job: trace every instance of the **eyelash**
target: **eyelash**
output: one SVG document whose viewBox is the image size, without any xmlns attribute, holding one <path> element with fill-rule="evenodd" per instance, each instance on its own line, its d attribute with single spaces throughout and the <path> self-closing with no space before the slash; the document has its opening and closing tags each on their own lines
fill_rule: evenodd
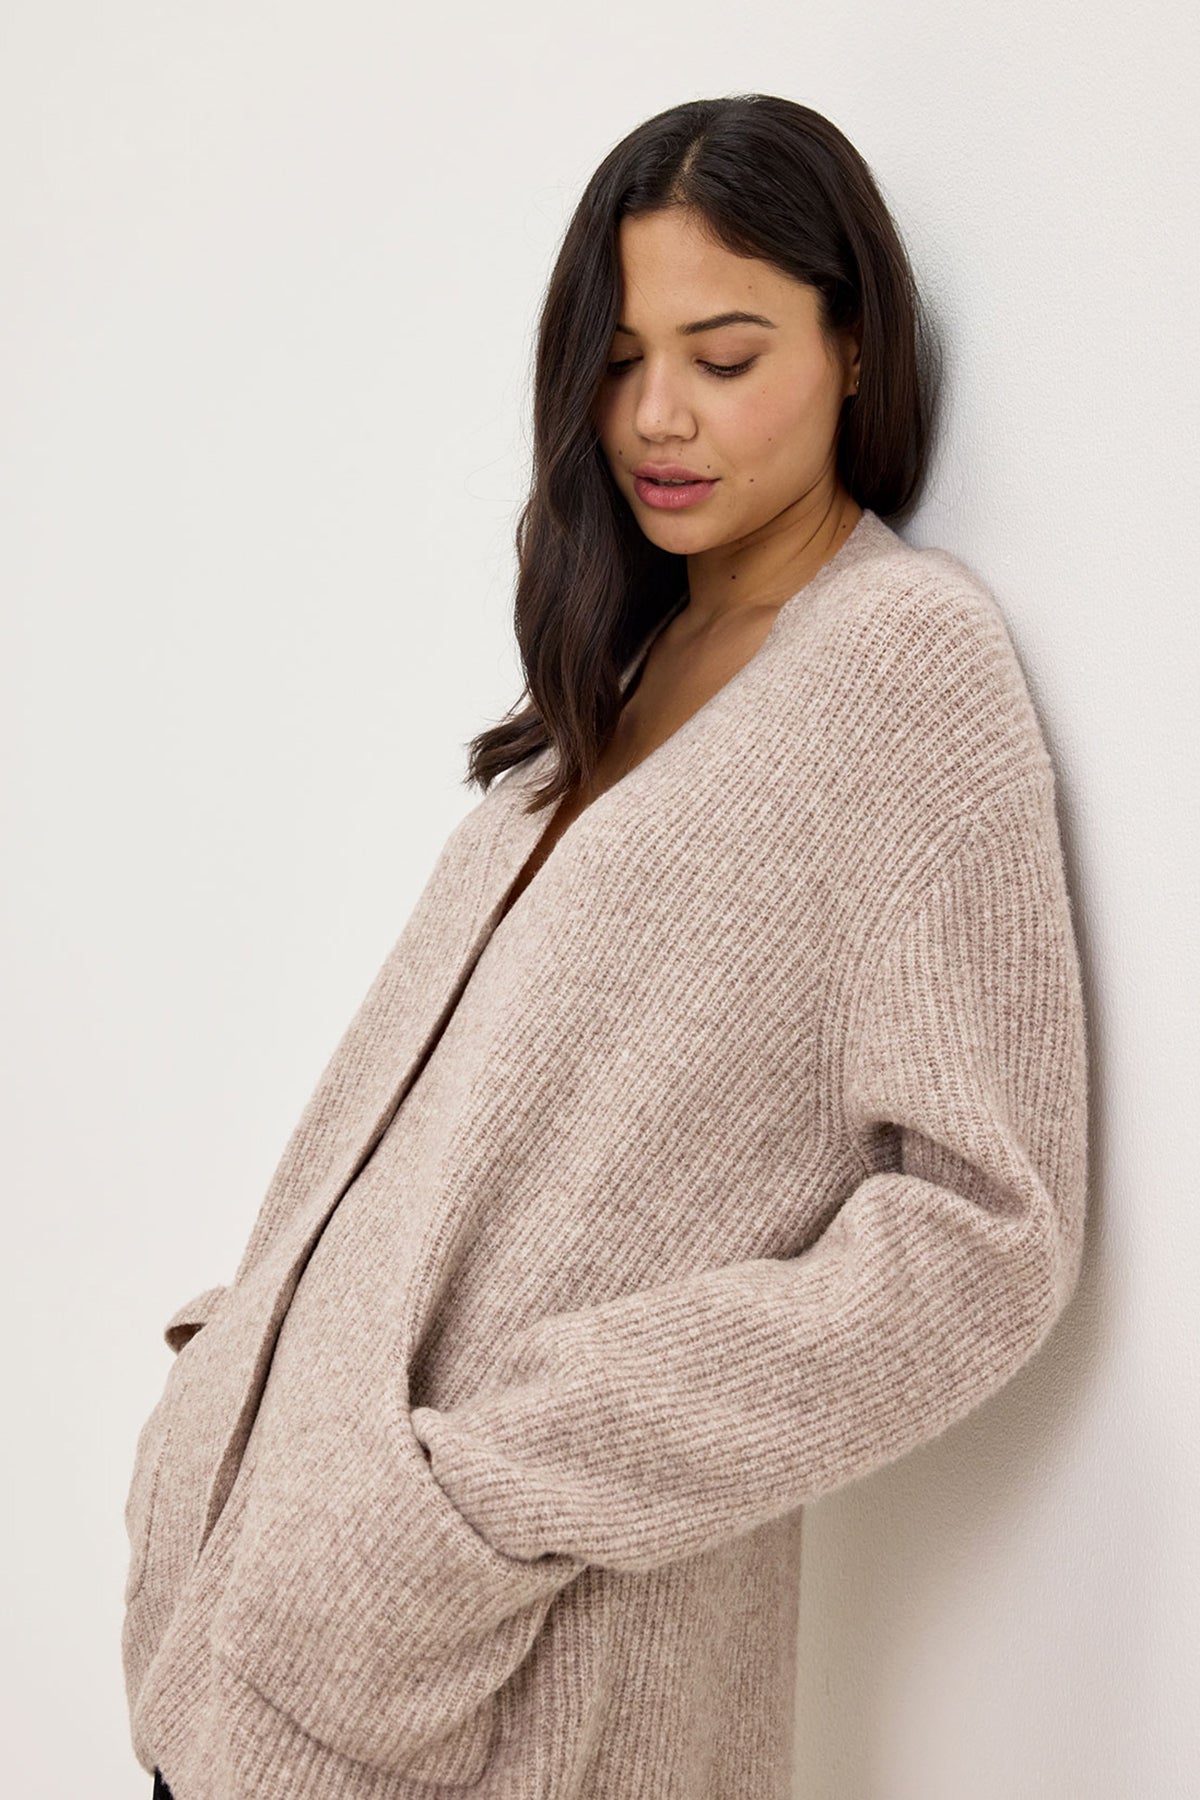
<svg viewBox="0 0 1200 1800">
<path fill-rule="evenodd" d="M 757 358 L 751 357 L 740 363 L 733 365 L 719 365 L 702 361 L 700 366 L 719 378 L 726 379 L 735 377 L 745 372 L 752 366 Z M 611 376 L 618 377 L 638 360 L 634 358 L 616 362 L 610 362 L 607 366 L 607 371 Z"/>
</svg>

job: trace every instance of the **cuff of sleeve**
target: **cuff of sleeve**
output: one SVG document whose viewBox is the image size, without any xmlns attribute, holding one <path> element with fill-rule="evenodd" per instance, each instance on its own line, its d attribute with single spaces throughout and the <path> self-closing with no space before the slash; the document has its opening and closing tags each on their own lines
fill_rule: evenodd
<svg viewBox="0 0 1200 1800">
<path fill-rule="evenodd" d="M 506 1571 L 509 1586 L 515 1575 L 522 1584 L 530 1584 L 534 1598 L 554 1591 L 576 1577 L 587 1566 L 586 1559 L 553 1547 L 552 1526 L 534 1510 L 532 1492 L 522 1484 L 520 1467 L 474 1441 L 467 1430 L 461 1429 L 455 1412 L 421 1406 L 411 1410 L 411 1432 L 423 1458 L 431 1498 L 490 1558 L 495 1569 Z"/>
<path fill-rule="evenodd" d="M 562 1537 L 574 1512 L 577 1497 L 538 1477 L 537 1423 L 527 1390 L 514 1391 L 499 1403 L 493 1398 L 470 1401 L 444 1412 L 428 1407 L 416 1407 L 411 1414 L 413 1432 L 429 1454 L 435 1480 L 456 1511 L 496 1553 L 540 1570 L 559 1583 L 573 1578 L 587 1566 L 587 1560 L 562 1547 Z M 535 1465 L 524 1466 L 509 1442 L 519 1436 L 526 1441 Z"/>
</svg>

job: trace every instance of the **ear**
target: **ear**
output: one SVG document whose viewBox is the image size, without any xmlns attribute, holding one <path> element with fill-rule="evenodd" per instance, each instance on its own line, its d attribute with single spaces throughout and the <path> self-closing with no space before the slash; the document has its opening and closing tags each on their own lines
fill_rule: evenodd
<svg viewBox="0 0 1200 1800">
<path fill-rule="evenodd" d="M 858 389 L 861 369 L 861 340 L 857 335 L 851 334 L 845 339 L 846 396 L 848 397 Z"/>
</svg>

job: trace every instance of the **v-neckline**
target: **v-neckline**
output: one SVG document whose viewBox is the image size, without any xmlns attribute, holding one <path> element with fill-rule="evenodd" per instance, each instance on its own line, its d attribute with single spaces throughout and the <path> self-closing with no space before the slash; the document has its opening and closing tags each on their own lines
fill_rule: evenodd
<svg viewBox="0 0 1200 1800">
<path fill-rule="evenodd" d="M 567 822 L 543 857 L 542 848 L 569 799 L 570 793 L 562 795 L 552 810 L 541 832 L 502 897 L 492 935 L 507 918 L 557 849 L 562 839 L 587 812 L 661 748 L 660 743 L 596 795 Z M 686 587 L 668 612 L 657 622 L 627 665 L 622 681 L 622 703 L 627 702 L 638 685 L 654 645 L 671 622 L 686 608 L 690 597 Z M 531 862 L 537 862 L 527 881 L 525 876 Z"/>
<path fill-rule="evenodd" d="M 773 651 L 791 619 L 857 554 L 858 547 L 872 534 L 876 525 L 883 525 L 871 508 L 863 508 L 857 521 L 840 546 L 812 576 L 779 606 L 768 630 L 755 652 L 677 727 L 577 813 L 565 826 L 543 858 L 538 853 L 569 795 L 561 797 L 502 895 L 489 937 L 504 923 L 524 898 L 571 832 L 596 806 L 609 798 L 647 766 L 662 758 L 715 713 L 719 703 L 727 702 L 732 690 L 749 678 L 750 672 Z M 651 631 L 629 665 L 623 683 L 623 698 L 628 699 L 641 676 L 652 647 L 669 623 L 686 607 L 689 597 L 687 590 Z M 514 778 L 526 776 L 554 747 L 547 744 L 514 772 Z M 523 877 L 533 859 L 540 859 L 527 881 Z"/>
</svg>

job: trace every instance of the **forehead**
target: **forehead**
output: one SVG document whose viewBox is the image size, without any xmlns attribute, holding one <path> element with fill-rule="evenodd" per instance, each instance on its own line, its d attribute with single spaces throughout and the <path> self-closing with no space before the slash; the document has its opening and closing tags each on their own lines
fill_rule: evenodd
<svg viewBox="0 0 1200 1800">
<path fill-rule="evenodd" d="M 618 246 L 621 281 L 620 321 L 635 331 L 674 331 L 685 323 L 736 309 L 763 314 L 779 327 L 816 322 L 818 292 L 763 259 L 738 255 L 714 239 L 701 216 L 687 208 L 673 207 L 619 221 Z"/>
</svg>

